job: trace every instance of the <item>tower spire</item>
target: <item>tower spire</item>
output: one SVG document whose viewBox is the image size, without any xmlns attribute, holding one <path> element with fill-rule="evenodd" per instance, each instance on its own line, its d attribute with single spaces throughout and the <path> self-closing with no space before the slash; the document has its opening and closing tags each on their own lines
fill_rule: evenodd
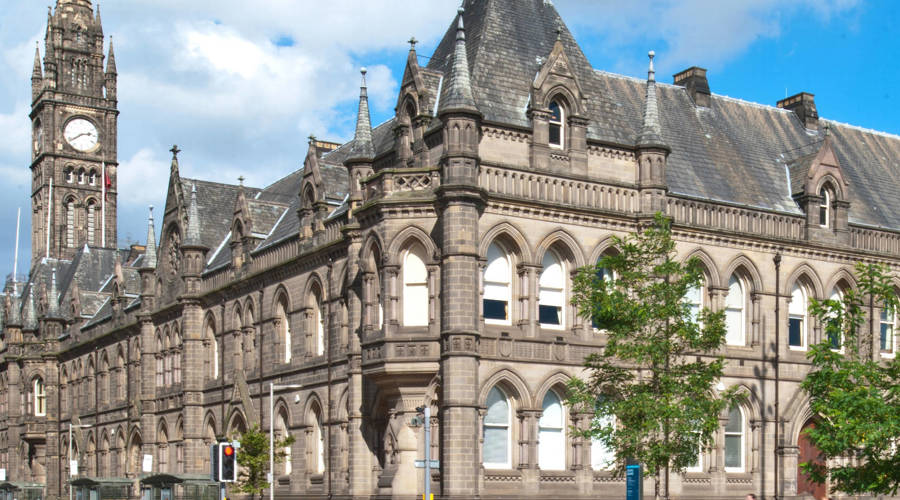
<svg viewBox="0 0 900 500">
<path fill-rule="evenodd" d="M 115 56 L 112 36 L 110 36 L 109 48 L 107 62 L 106 75 L 117 75 Z"/>
<path fill-rule="evenodd" d="M 148 228 L 146 246 L 146 250 L 144 256 L 144 263 L 143 267 L 148 268 L 155 268 L 157 264 L 157 253 L 155 231 L 153 213 L 153 205 L 149 206 Z"/>
<path fill-rule="evenodd" d="M 655 74 L 653 63 L 655 52 L 651 50 L 648 54 L 649 60 L 648 77 L 646 87 L 646 97 L 645 101 L 642 128 L 638 137 L 637 146 L 642 147 L 660 146 L 666 147 L 661 137 L 661 127 L 659 121 Z"/>
<path fill-rule="evenodd" d="M 199 214 L 196 186 L 195 182 L 192 186 L 190 205 L 188 212 L 188 219 L 185 242 L 184 245 L 198 247 L 203 245 L 200 239 Z"/>
<path fill-rule="evenodd" d="M 40 52 L 39 47 L 39 42 L 36 41 L 36 46 L 33 67 L 33 71 L 32 80 L 40 80 L 43 78 L 43 74 L 41 64 Z"/>
<path fill-rule="evenodd" d="M 354 159 L 369 160 L 374 159 L 374 148 L 372 138 L 372 132 L 368 102 L 366 76 L 367 71 L 364 67 L 360 70 L 361 78 L 359 104 L 355 135 L 351 148 L 350 158 Z"/>
<path fill-rule="evenodd" d="M 51 284 L 48 300 L 48 317 L 57 317 L 59 314 L 59 295 L 56 276 L 56 267 L 53 267 L 52 271 Z"/>
<path fill-rule="evenodd" d="M 445 86 L 440 97 L 439 113 L 457 110 L 473 111 L 477 110 L 471 87 L 467 55 L 465 31 L 463 19 L 464 10 L 461 6 L 458 10 L 458 23 L 454 57 Z"/>
</svg>

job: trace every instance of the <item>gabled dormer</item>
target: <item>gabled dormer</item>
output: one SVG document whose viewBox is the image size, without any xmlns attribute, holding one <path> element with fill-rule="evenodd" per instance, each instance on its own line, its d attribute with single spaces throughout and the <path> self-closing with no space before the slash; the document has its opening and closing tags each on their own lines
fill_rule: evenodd
<svg viewBox="0 0 900 500">
<path fill-rule="evenodd" d="M 788 162 L 791 183 L 792 195 L 806 215 L 807 239 L 821 242 L 847 243 L 849 202 L 849 183 L 845 180 L 840 163 L 833 149 L 832 139 L 826 132 L 825 138 L 813 152 Z"/>
<path fill-rule="evenodd" d="M 325 187 L 319 162 L 320 154 L 315 136 L 310 136 L 308 151 L 304 162 L 303 177 L 299 194 L 301 199 L 298 214 L 300 221 L 300 228 L 299 235 L 301 239 L 312 237 L 316 233 L 324 230 L 323 222 L 328 213 L 328 207 L 325 197 Z"/>
<path fill-rule="evenodd" d="M 532 166 L 539 169 L 549 169 L 557 171 L 585 174 L 587 169 L 587 156 L 586 133 L 588 123 L 584 92 L 572 67 L 559 35 L 548 57 L 543 61 L 531 87 L 529 113 L 533 126 L 532 153 Z"/>
<path fill-rule="evenodd" d="M 240 184 L 237 197 L 236 196 L 231 229 L 231 238 L 229 245 L 231 249 L 232 261 L 232 265 L 235 270 L 240 270 L 245 264 L 249 263 L 250 257 L 251 244 L 250 239 L 253 233 L 253 223 L 243 184 L 243 177 L 240 177 Z"/>
<path fill-rule="evenodd" d="M 407 61 L 395 111 L 396 118 L 394 130 L 395 138 L 395 149 L 398 167 L 423 167 L 427 161 L 427 149 L 424 139 L 425 132 L 432 118 L 431 111 L 434 105 L 435 96 L 429 91 L 425 83 L 423 69 L 419 66 L 415 46 L 417 42 L 414 37 L 409 41 L 410 45 Z"/>
<path fill-rule="evenodd" d="M 167 303 L 175 299 L 182 289 L 181 283 L 182 263 L 182 245 L 187 224 L 187 207 L 185 203 L 182 180 L 180 175 L 177 155 L 180 151 L 177 146 L 173 146 L 168 188 L 163 217 L 161 237 L 159 242 L 156 268 L 157 280 L 156 292 L 161 299 L 161 303 Z"/>
</svg>

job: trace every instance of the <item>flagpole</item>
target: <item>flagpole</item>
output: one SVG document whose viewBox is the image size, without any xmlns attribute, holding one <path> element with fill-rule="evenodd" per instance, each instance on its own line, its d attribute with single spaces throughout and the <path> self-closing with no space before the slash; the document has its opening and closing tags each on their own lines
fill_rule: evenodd
<svg viewBox="0 0 900 500">
<path fill-rule="evenodd" d="M 105 167 L 105 161 L 102 164 L 102 179 L 101 184 L 102 188 L 101 205 L 101 245 L 104 249 L 106 246 L 106 234 L 105 230 L 106 220 L 106 183 L 107 179 Z"/>
<path fill-rule="evenodd" d="M 17 210 L 17 217 L 16 232 L 15 243 L 14 258 L 13 281 L 15 282 L 17 279 L 17 268 L 18 256 L 19 238 L 20 226 L 21 206 Z"/>
<path fill-rule="evenodd" d="M 47 209 L 47 216 L 46 239 L 46 248 L 45 257 L 49 258 L 50 251 L 51 231 L 51 219 L 53 199 L 53 179 L 54 178 L 50 177 L 49 184 L 49 197 Z"/>
</svg>

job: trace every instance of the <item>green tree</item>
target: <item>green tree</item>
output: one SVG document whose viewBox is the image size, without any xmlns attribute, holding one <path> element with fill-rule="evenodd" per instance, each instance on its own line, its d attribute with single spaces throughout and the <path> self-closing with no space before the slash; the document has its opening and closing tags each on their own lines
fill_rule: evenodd
<svg viewBox="0 0 900 500">
<path fill-rule="evenodd" d="M 880 333 L 876 328 L 876 305 L 886 310 L 886 340 L 893 344 L 893 320 L 898 304 L 888 266 L 858 263 L 855 268 L 859 288 L 845 292 L 840 300 L 811 301 L 810 313 L 821 321 L 825 332 L 822 342 L 812 347 L 808 355 L 813 367 L 802 383 L 802 388 L 809 394 L 811 411 L 817 418 L 815 428 L 807 431 L 808 437 L 821 452 L 821 461 L 800 464 L 814 482 L 822 483 L 829 477 L 832 490 L 849 493 L 896 494 L 900 485 L 900 370 L 899 359 L 878 359 L 875 342 Z"/>
<path fill-rule="evenodd" d="M 241 444 L 236 457 L 237 462 L 241 466 L 237 486 L 237 491 L 251 495 L 252 500 L 258 493 L 261 497 L 263 491 L 271 486 L 266 477 L 269 463 L 269 437 L 267 433 L 261 432 L 258 426 L 253 427 L 241 434 L 239 440 Z M 274 442 L 274 462 L 279 463 L 283 462 L 286 456 L 284 448 L 293 444 L 295 440 L 293 436 L 288 435 Z"/>
<path fill-rule="evenodd" d="M 652 223 L 642 231 L 614 241 L 619 253 L 603 257 L 596 266 L 583 267 L 576 275 L 573 301 L 580 313 L 606 334 L 606 345 L 585 359 L 586 379 L 574 378 L 569 381 L 569 403 L 571 407 L 595 413 L 590 428 L 580 433 L 615 451 L 615 467 L 621 472 L 629 459 L 639 461 L 655 479 L 655 498 L 668 497 L 668 476 L 670 471 L 681 471 L 696 463 L 700 450 L 709 447 L 719 426 L 719 416 L 736 401 L 735 391 L 730 389 L 717 394 L 712 390 L 723 374 L 724 358 L 713 353 L 725 343 L 724 312 L 714 313 L 705 308 L 698 312 L 686 299 L 686 294 L 703 286 L 703 271 L 698 259 L 678 262 L 669 220 L 658 213 Z"/>
</svg>

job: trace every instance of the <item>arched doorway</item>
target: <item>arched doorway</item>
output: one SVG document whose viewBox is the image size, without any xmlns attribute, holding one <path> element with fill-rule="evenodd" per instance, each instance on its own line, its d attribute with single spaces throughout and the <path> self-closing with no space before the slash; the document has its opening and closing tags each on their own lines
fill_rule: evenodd
<svg viewBox="0 0 900 500">
<path fill-rule="evenodd" d="M 819 450 L 812 442 L 806 433 L 807 430 L 815 428 L 815 422 L 811 419 L 806 422 L 802 428 L 798 438 L 798 459 L 797 482 L 797 495 L 811 495 L 815 498 L 821 500 L 826 498 L 826 489 L 825 484 L 819 484 L 812 482 L 807 474 L 803 473 L 798 464 L 809 462 L 818 463 L 822 463 L 821 454 Z"/>
</svg>

